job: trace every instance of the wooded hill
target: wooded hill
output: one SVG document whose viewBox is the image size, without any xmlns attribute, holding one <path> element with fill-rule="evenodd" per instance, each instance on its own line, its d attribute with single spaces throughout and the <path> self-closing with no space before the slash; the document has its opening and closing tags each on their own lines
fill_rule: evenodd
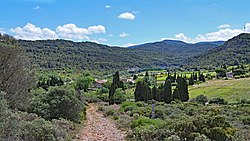
<svg viewBox="0 0 250 141">
<path fill-rule="evenodd" d="M 67 68 L 71 68 L 91 70 L 105 70 L 122 69 L 131 67 L 135 67 L 146 68 L 156 66 L 165 66 L 175 62 L 176 60 L 174 55 L 161 53 L 156 51 L 152 51 L 132 49 L 126 48 L 116 47 L 112 47 L 95 43 L 89 42 L 75 42 L 63 40 L 48 40 L 32 41 L 28 41 L 20 40 L 19 42 L 22 48 L 25 49 L 31 59 L 32 63 L 37 65 L 42 68 L 60 68 L 64 67 Z"/>
<path fill-rule="evenodd" d="M 225 64 L 230 65 L 249 64 L 250 62 L 250 34 L 244 33 L 243 33 L 229 40 L 222 45 L 212 49 L 199 55 L 190 58 L 186 60 L 185 60 L 183 64 L 190 67 L 191 66 L 204 66 L 202 67 L 209 66 L 220 66 Z"/>
<path fill-rule="evenodd" d="M 133 67 L 146 68 L 158 67 L 173 66 L 178 66 L 182 60 L 187 58 L 204 52 L 210 49 L 218 46 L 219 45 L 211 43 L 193 44 L 189 44 L 179 41 L 173 41 L 167 40 L 160 42 L 150 43 L 132 47 L 128 48 L 116 47 L 112 47 L 91 42 L 75 42 L 63 40 L 49 40 L 31 41 L 19 40 L 20 45 L 27 53 L 33 64 L 41 68 L 71 68 L 91 70 L 111 70 L 129 68 Z"/>
<path fill-rule="evenodd" d="M 90 42 L 75 42 L 64 40 L 43 40 L 33 41 L 19 40 L 18 42 L 22 48 L 26 51 L 33 65 L 43 69 L 63 68 L 104 71 L 111 70 L 116 70 L 136 67 L 143 68 L 153 68 L 177 66 L 192 67 L 202 66 L 203 67 L 213 67 L 225 64 L 230 65 L 234 65 L 250 63 L 250 34 L 245 33 L 235 37 L 224 43 L 223 41 L 211 42 L 202 42 L 194 44 L 191 44 L 180 41 L 170 40 L 166 40 L 159 42 L 149 43 L 126 48 L 109 46 Z"/>
</svg>

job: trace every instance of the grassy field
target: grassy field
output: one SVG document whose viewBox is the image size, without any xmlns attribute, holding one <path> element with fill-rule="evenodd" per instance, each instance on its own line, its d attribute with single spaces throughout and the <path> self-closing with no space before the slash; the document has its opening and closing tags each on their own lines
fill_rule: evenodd
<svg viewBox="0 0 250 141">
<path fill-rule="evenodd" d="M 223 98 L 229 102 L 231 103 L 240 101 L 242 99 L 250 99 L 250 78 L 244 78 L 240 79 L 222 80 L 213 80 L 200 84 L 192 86 L 189 87 L 190 98 L 193 98 L 201 94 L 202 94 L 206 95 L 209 99 L 217 97 Z"/>
</svg>

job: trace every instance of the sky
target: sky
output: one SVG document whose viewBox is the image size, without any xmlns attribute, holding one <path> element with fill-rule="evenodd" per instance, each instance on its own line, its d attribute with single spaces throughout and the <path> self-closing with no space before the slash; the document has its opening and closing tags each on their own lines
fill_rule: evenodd
<svg viewBox="0 0 250 141">
<path fill-rule="evenodd" d="M 0 32 L 12 35 L 17 39 L 34 40 L 57 39 L 63 39 L 75 41 L 90 41 L 113 46 L 120 46 L 125 47 L 150 42 L 159 41 L 167 39 L 179 40 L 191 43 L 209 41 L 227 40 L 244 32 L 250 32 L 250 0 L 158 0 L 0 0 L 0 7 L 1 11 L 0 22 Z"/>
</svg>

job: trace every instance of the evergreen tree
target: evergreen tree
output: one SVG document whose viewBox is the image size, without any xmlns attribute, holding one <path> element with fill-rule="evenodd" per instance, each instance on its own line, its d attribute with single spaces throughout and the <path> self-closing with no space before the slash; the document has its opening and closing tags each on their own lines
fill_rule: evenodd
<svg viewBox="0 0 250 141">
<path fill-rule="evenodd" d="M 152 91 L 153 99 L 156 100 L 157 100 L 157 89 L 155 84 L 153 88 L 152 87 Z"/>
<path fill-rule="evenodd" d="M 114 97 L 115 89 L 115 85 L 116 84 L 112 83 L 110 88 L 109 91 L 109 103 L 110 105 L 114 104 Z"/>
<path fill-rule="evenodd" d="M 174 91 L 173 95 L 173 99 L 180 99 L 182 101 L 188 101 L 189 99 L 188 86 L 187 81 L 183 78 L 178 77 L 180 78 L 177 79 L 178 83 L 175 90 Z"/>
<path fill-rule="evenodd" d="M 143 88 L 142 83 L 141 81 L 138 81 L 136 85 L 136 88 L 134 93 L 135 101 L 141 101 L 142 97 L 141 99 L 142 88 L 143 90 L 142 86 Z"/>
<path fill-rule="evenodd" d="M 191 74 L 191 76 L 189 80 L 189 85 L 194 85 L 194 81 L 193 74 Z"/>
<path fill-rule="evenodd" d="M 147 70 L 144 78 L 144 82 L 148 83 L 149 85 L 149 75 Z"/>
<path fill-rule="evenodd" d="M 187 82 L 184 78 L 180 78 L 180 83 L 178 85 L 179 90 L 180 94 L 181 101 L 188 101 L 189 99 L 188 86 Z"/>
<path fill-rule="evenodd" d="M 200 74 L 199 77 L 199 81 L 201 81 L 205 82 L 205 76 L 202 74 Z"/>
<path fill-rule="evenodd" d="M 172 89 L 170 80 L 166 80 L 164 86 L 164 100 L 166 103 L 170 103 L 172 99 Z"/>
<path fill-rule="evenodd" d="M 120 81 L 119 74 L 118 70 L 113 76 L 113 83 L 111 85 L 109 93 L 109 102 L 110 106 L 112 104 L 114 104 L 114 94 L 116 89 L 118 88 L 122 88 L 124 91 L 124 85 L 122 81 Z"/>
<path fill-rule="evenodd" d="M 179 88 L 177 86 L 174 90 L 173 95 L 173 100 L 175 100 L 179 99 L 180 101 L 180 95 Z"/>
</svg>

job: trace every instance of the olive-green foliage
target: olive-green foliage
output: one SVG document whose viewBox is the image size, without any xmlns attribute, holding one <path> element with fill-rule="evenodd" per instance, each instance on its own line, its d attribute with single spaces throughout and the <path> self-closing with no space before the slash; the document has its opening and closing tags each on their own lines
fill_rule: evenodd
<svg viewBox="0 0 250 141">
<path fill-rule="evenodd" d="M 250 114 L 249 105 L 243 105 L 233 106 L 227 105 L 223 106 L 203 106 L 202 104 L 194 103 L 186 102 L 188 103 L 182 103 L 168 104 L 156 102 L 155 105 L 155 114 L 156 119 L 149 119 L 151 112 L 151 106 L 150 101 L 148 103 L 140 102 L 125 102 L 121 104 L 120 112 L 115 112 L 115 115 L 120 114 L 118 118 L 123 117 L 121 118 L 127 121 L 132 121 L 131 127 L 127 127 L 124 123 L 128 123 L 124 121 L 120 124 L 121 128 L 128 128 L 132 129 L 134 137 L 129 137 L 138 140 L 168 140 L 180 138 L 178 139 L 183 140 L 194 140 L 199 141 L 203 140 L 208 141 L 213 140 L 217 141 L 226 140 L 230 141 L 237 140 L 249 140 L 249 136 L 244 133 L 246 129 L 249 130 L 249 126 L 247 126 L 249 118 L 244 115 Z M 124 118 L 125 114 L 127 118 Z M 233 120 L 235 122 L 230 122 Z"/>
<path fill-rule="evenodd" d="M 84 92 L 88 91 L 88 89 L 90 85 L 93 80 L 93 78 L 89 76 L 84 76 L 80 78 L 76 81 L 76 85 L 75 88 L 78 89 L 86 91 Z"/>
<path fill-rule="evenodd" d="M 209 103 L 212 104 L 227 104 L 228 102 L 222 98 L 214 98 L 210 100 Z"/>
<path fill-rule="evenodd" d="M 131 127 L 134 131 L 135 137 L 136 140 L 141 141 L 153 141 L 151 140 L 157 141 L 161 141 L 168 137 L 169 136 L 175 133 L 172 131 L 164 127 L 165 125 L 164 121 L 157 119 L 155 119 L 155 120 L 143 117 L 142 117 L 135 120 L 131 123 Z"/>
<path fill-rule="evenodd" d="M 66 130 L 59 126 L 59 125 L 41 118 L 34 114 L 30 114 L 21 112 L 14 112 L 10 109 L 8 108 L 6 100 L 3 98 L 3 94 L 4 93 L 0 92 L 0 140 L 7 141 L 11 140 L 26 141 L 42 141 L 46 140 L 47 141 L 51 141 L 66 140 L 68 137 Z M 67 124 L 63 125 L 66 126 Z"/>
<path fill-rule="evenodd" d="M 208 100 L 207 96 L 206 96 L 202 94 L 203 95 L 199 95 L 195 98 L 190 100 L 190 101 L 200 103 L 204 105 L 205 105 L 206 102 L 208 102 Z"/>
<path fill-rule="evenodd" d="M 125 101 L 126 101 L 126 92 L 125 94 L 124 90 L 121 89 L 123 88 L 119 88 L 115 90 L 114 97 L 114 103 L 119 104 L 120 104 Z"/>
<path fill-rule="evenodd" d="M 64 118 L 75 122 L 79 122 L 83 119 L 85 108 L 84 110 L 84 105 L 77 97 L 74 90 L 66 87 L 54 87 L 50 89 L 49 88 L 49 92 L 43 93 L 35 97 L 32 103 L 31 111 L 32 111 L 48 119 L 55 119 Z"/>
</svg>

